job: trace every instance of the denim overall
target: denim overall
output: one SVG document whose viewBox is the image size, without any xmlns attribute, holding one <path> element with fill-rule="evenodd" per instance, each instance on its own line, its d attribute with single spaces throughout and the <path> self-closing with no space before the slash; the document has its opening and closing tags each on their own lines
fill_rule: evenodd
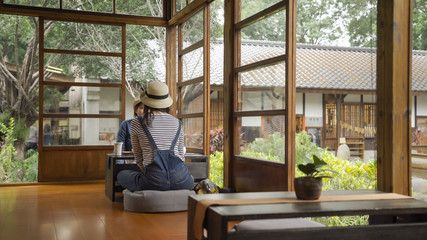
<svg viewBox="0 0 427 240">
<path fill-rule="evenodd" d="M 144 130 L 154 150 L 154 161 L 143 169 L 143 176 L 140 182 L 142 189 L 147 190 L 169 190 L 188 189 L 192 189 L 194 185 L 194 180 L 184 163 L 179 157 L 174 154 L 174 149 L 181 130 L 181 122 L 179 122 L 179 128 L 168 150 L 159 150 L 148 129 L 144 126 Z"/>
</svg>

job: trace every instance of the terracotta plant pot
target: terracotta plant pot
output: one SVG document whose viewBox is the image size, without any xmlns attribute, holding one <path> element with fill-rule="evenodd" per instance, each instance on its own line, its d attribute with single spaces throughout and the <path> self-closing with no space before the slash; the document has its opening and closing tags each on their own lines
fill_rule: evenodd
<svg viewBox="0 0 427 240">
<path fill-rule="evenodd" d="M 319 198 L 321 194 L 322 188 L 322 178 L 304 177 L 294 178 L 295 191 L 297 199 L 304 200 L 315 200 Z"/>
</svg>

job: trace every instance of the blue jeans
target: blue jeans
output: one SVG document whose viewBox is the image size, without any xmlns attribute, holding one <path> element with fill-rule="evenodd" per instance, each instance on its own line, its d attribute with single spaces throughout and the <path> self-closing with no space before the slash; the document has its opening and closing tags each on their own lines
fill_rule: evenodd
<svg viewBox="0 0 427 240">
<path fill-rule="evenodd" d="M 117 176 L 118 183 L 125 188 L 131 191 L 150 190 L 161 190 L 163 191 L 167 190 L 190 189 L 194 188 L 194 179 L 188 171 L 183 161 L 175 165 L 178 165 L 172 169 L 168 173 L 154 167 L 153 163 L 149 165 L 145 168 L 143 172 L 131 170 L 124 170 L 119 172 Z"/>
</svg>

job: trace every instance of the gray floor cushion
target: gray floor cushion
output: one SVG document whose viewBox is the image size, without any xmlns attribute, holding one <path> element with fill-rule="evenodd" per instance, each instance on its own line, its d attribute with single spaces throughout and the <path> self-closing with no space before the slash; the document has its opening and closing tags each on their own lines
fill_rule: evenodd
<svg viewBox="0 0 427 240">
<path fill-rule="evenodd" d="M 196 194 L 191 190 L 180 190 L 158 191 L 150 190 L 138 191 L 132 192 L 126 189 L 123 191 L 123 195 L 124 208 L 126 211 L 139 212 L 171 212 L 186 211 L 188 207 L 188 198 L 189 194 Z"/>
<path fill-rule="evenodd" d="M 246 220 L 239 223 L 234 226 L 233 231 L 243 231 L 264 230 L 272 230 L 285 229 L 300 228 L 321 227 L 325 227 L 325 225 L 314 221 L 298 218 L 283 218 L 279 219 L 272 219 L 250 220 Z"/>
</svg>

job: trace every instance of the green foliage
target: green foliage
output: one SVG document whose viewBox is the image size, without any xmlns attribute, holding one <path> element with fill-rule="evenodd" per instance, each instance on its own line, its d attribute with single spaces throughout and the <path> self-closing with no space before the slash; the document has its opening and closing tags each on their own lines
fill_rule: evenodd
<svg viewBox="0 0 427 240">
<path fill-rule="evenodd" d="M 14 120 L 13 122 L 14 122 L 12 129 L 13 131 L 12 136 L 14 140 L 15 138 L 14 142 L 24 143 L 29 133 L 29 128 L 27 128 L 26 123 L 26 119 L 24 118 L 19 118 L 16 122 L 16 124 Z M 2 123 L 6 125 L 10 124 L 10 119 L 12 119 L 10 110 L 6 110 L 4 113 L 0 114 L 0 123 Z"/>
<path fill-rule="evenodd" d="M 323 150 L 322 154 L 322 158 L 327 162 L 331 169 L 339 173 L 335 177 L 324 182 L 323 189 L 326 190 L 344 190 L 367 189 L 376 189 L 376 177 L 377 169 L 376 160 L 370 160 L 365 162 L 359 161 L 349 161 L 336 158 L 333 154 Z"/>
<path fill-rule="evenodd" d="M 26 154 L 25 159 L 17 159 L 17 152 L 13 144 L 18 140 L 14 136 L 15 122 L 13 118 L 10 118 L 8 126 L 2 122 L 0 122 L 0 134 L 1 138 L 0 145 L 0 183 L 28 182 L 33 182 L 37 181 L 38 165 L 38 152 L 33 150 L 29 150 Z"/>
<path fill-rule="evenodd" d="M 251 157 L 270 160 L 280 162 L 284 162 L 284 137 L 278 131 L 264 139 L 258 139 L 248 145 L 248 147 L 241 152 L 241 155 Z M 313 143 L 310 136 L 304 130 L 296 134 L 296 164 L 300 164 L 305 162 L 304 157 L 310 157 L 319 153 L 319 149 L 317 145 Z"/>
<path fill-rule="evenodd" d="M 224 168 L 223 159 L 223 152 L 221 152 L 217 151 L 210 155 L 209 166 L 209 179 L 221 188 L 223 187 L 223 166 Z"/>
<path fill-rule="evenodd" d="M 295 147 L 296 151 L 296 163 L 297 165 L 305 162 L 304 157 L 310 157 L 319 153 L 319 147 L 314 143 L 313 143 L 311 138 L 307 133 L 306 131 L 302 131 L 296 134 L 296 143 Z"/>
<path fill-rule="evenodd" d="M 280 132 L 276 132 L 263 139 L 258 139 L 248 145 L 246 149 L 241 152 L 241 155 L 245 156 L 261 158 L 270 160 L 275 161 L 284 161 L 284 138 Z"/>
<path fill-rule="evenodd" d="M 343 35 L 341 24 L 336 24 L 339 17 L 337 13 L 339 13 L 340 9 L 333 9 L 333 1 L 321 0 L 320 1 L 314 0 L 297 0 L 297 43 L 318 44 L 324 44 L 336 39 Z"/>
<path fill-rule="evenodd" d="M 16 157 L 17 153 L 13 143 L 17 140 L 13 137 L 14 121 L 11 117 L 8 126 L 0 121 L 0 133 L 2 137 L 2 140 L 0 156 L 0 183 L 9 182 L 12 178 L 13 171 L 14 167 L 14 163 L 13 159 Z"/>
</svg>

